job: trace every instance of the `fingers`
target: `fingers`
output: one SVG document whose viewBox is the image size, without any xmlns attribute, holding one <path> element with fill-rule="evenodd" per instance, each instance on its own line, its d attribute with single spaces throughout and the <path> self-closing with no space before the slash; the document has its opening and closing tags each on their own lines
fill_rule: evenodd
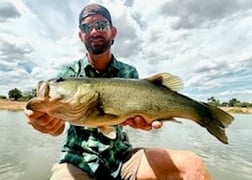
<svg viewBox="0 0 252 180">
<path fill-rule="evenodd" d="M 134 116 L 134 121 L 133 121 L 136 128 L 138 128 L 148 131 L 152 129 L 151 125 L 146 122 L 144 118 L 140 116 L 136 116 L 135 118 Z"/>
<path fill-rule="evenodd" d="M 161 121 L 153 121 L 151 124 L 152 128 L 157 129 L 161 128 L 163 124 L 163 122 Z"/>
<path fill-rule="evenodd" d="M 50 133 L 49 134 L 53 136 L 56 136 L 60 134 L 64 131 L 65 126 L 65 122 L 61 120 L 59 121 L 58 121 L 54 127 L 50 129 Z"/>
<path fill-rule="evenodd" d="M 122 123 L 120 124 L 124 126 L 127 125 L 128 125 L 133 128 L 140 129 L 148 131 L 154 128 L 155 129 L 157 129 L 161 127 L 162 126 L 162 122 L 160 121 L 154 121 L 150 124 L 147 122 L 146 121 L 142 116 L 137 116 L 130 118 L 125 121 Z"/>
<path fill-rule="evenodd" d="M 27 123 L 29 124 L 35 129 L 41 132 L 42 133 L 49 134 L 55 136 L 61 134 L 63 131 L 65 126 L 65 122 L 63 120 L 53 117 L 52 117 L 45 113 L 33 111 L 25 109 L 24 111 L 26 116 L 27 116 Z"/>
<path fill-rule="evenodd" d="M 63 131 L 62 128 L 63 128 L 65 123 L 64 122 L 64 121 L 60 119 L 54 118 L 49 117 L 49 118 L 42 119 L 41 117 L 41 119 L 37 119 L 36 122 L 30 123 L 33 127 L 35 129 L 43 133 L 48 134 L 54 135 L 58 135 L 58 133 Z"/>
<path fill-rule="evenodd" d="M 135 120 L 134 118 L 130 118 L 128 119 L 122 123 L 121 124 L 121 125 L 126 126 L 127 125 L 133 128 L 135 128 L 138 129 L 136 128 L 143 129 L 145 128 L 145 125 L 141 125 L 144 124 L 138 119 Z"/>
<path fill-rule="evenodd" d="M 37 112 L 36 110 L 36 112 L 31 110 L 25 109 L 24 108 L 24 112 L 28 119 L 28 121 L 31 120 L 36 119 L 44 115 L 46 114 L 42 112 Z"/>
</svg>

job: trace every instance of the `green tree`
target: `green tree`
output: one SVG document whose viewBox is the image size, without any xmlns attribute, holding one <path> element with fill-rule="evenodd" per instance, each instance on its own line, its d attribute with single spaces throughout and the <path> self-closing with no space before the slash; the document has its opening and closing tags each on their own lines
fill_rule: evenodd
<svg viewBox="0 0 252 180">
<path fill-rule="evenodd" d="M 240 103 L 240 101 L 239 101 L 235 98 L 231 98 L 233 99 L 229 100 L 229 105 L 230 107 L 234 107 L 235 105 Z"/>
<path fill-rule="evenodd" d="M 0 99 L 7 99 L 7 97 L 3 95 L 0 95 Z"/>
<path fill-rule="evenodd" d="M 12 99 L 17 100 L 22 97 L 22 92 L 16 88 L 13 89 L 8 92 L 9 99 Z"/>
<path fill-rule="evenodd" d="M 36 89 L 33 89 L 29 91 L 24 91 L 23 94 L 22 98 L 21 99 L 21 100 L 26 101 L 36 96 Z"/>
<path fill-rule="evenodd" d="M 207 99 L 208 103 L 209 104 L 217 106 L 220 105 L 220 101 L 216 99 L 214 98 L 216 97 L 211 96 L 213 97 L 211 97 Z"/>
</svg>

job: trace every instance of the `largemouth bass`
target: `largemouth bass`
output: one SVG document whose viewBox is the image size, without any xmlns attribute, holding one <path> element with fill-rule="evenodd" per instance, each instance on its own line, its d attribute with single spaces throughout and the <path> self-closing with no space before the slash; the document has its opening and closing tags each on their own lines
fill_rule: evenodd
<svg viewBox="0 0 252 180">
<path fill-rule="evenodd" d="M 222 142 L 228 144 L 228 139 L 225 133 L 225 128 L 233 121 L 233 117 L 229 114 L 218 108 L 202 102 L 199 102 L 177 92 L 182 86 L 182 80 L 176 76 L 166 73 L 160 73 L 144 79 L 107 78 L 73 78 L 65 79 L 61 78 L 38 82 L 37 91 L 37 96 L 32 99 L 27 103 L 26 108 L 36 111 L 45 112 L 52 116 L 63 119 L 71 124 L 78 126 L 83 126 L 91 128 L 99 128 L 103 134 L 111 138 L 116 138 L 114 126 L 123 122 L 127 119 L 138 115 L 142 116 L 149 124 L 155 120 L 175 120 L 176 117 L 189 119 L 204 127 L 213 135 Z"/>
</svg>

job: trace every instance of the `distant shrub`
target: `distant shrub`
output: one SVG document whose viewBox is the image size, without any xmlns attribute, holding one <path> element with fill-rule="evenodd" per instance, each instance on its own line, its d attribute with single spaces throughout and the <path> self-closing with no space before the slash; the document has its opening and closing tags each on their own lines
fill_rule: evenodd
<svg viewBox="0 0 252 180">
<path fill-rule="evenodd" d="M 7 97 L 2 95 L 0 95 L 0 99 L 7 99 Z"/>
<path fill-rule="evenodd" d="M 22 93 L 19 89 L 15 88 L 13 89 L 8 92 L 9 98 L 9 99 L 13 100 L 17 100 L 22 97 Z"/>
</svg>

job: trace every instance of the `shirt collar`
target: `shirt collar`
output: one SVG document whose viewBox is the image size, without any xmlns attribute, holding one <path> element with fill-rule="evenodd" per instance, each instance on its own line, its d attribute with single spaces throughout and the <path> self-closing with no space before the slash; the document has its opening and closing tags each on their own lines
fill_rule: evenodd
<svg viewBox="0 0 252 180">
<path fill-rule="evenodd" d="M 86 76 L 91 77 L 112 77 L 116 76 L 119 71 L 119 67 L 118 62 L 114 56 L 112 55 L 110 63 L 106 71 L 102 73 L 100 73 L 97 69 L 96 71 L 95 67 L 90 64 L 89 64 L 84 68 Z"/>
</svg>

